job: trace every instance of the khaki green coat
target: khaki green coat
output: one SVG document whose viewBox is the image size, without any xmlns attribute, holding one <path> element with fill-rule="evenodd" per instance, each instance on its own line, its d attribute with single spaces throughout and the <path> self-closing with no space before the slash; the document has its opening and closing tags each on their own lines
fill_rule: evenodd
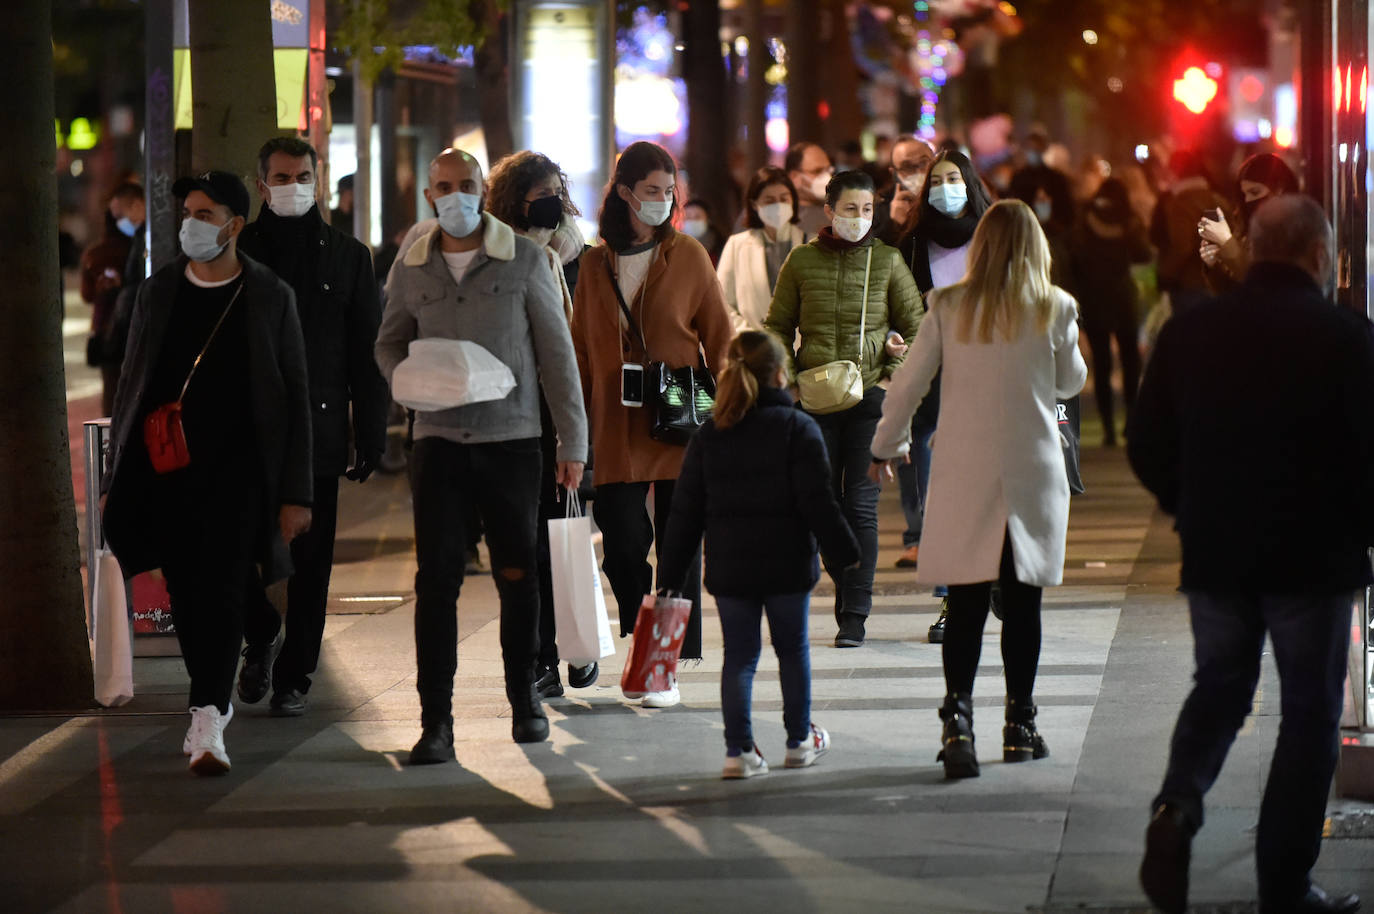
<svg viewBox="0 0 1374 914">
<path fill-rule="evenodd" d="M 890 330 L 900 333 L 907 345 L 915 338 L 924 310 L 915 280 L 897 250 L 877 240 L 842 250 L 832 249 L 819 239 L 794 249 L 780 271 L 765 327 L 781 341 L 789 356 L 789 376 L 842 358 L 861 364 L 865 391 L 891 376 L 904 357 L 888 356 L 885 345 Z M 870 247 L 872 252 L 862 362 L 860 358 L 859 336 L 864 295 L 865 263 Z"/>
</svg>

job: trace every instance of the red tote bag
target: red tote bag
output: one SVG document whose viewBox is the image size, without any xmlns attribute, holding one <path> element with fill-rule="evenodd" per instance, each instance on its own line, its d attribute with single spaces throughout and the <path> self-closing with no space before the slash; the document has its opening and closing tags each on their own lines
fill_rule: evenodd
<svg viewBox="0 0 1374 914">
<path fill-rule="evenodd" d="M 690 600 L 664 596 L 646 595 L 640 607 L 635 626 L 630 655 L 622 672 L 621 688 L 629 692 L 660 692 L 672 689 L 676 680 L 677 663 L 682 649 L 692 605 Z"/>
</svg>

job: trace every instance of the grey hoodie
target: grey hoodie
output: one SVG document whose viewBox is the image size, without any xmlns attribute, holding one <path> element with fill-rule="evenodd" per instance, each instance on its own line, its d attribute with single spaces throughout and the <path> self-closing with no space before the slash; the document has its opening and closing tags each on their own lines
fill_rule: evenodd
<svg viewBox="0 0 1374 914">
<path fill-rule="evenodd" d="M 483 245 L 460 283 L 455 283 L 441 255 L 438 224 L 411 244 L 392 268 L 387 285 L 387 302 L 375 348 L 377 363 L 389 384 L 396 366 L 407 356 L 410 341 L 419 338 L 466 339 L 480 344 L 508 366 L 516 379 L 516 388 L 504 399 L 431 412 L 416 413 L 415 437 L 439 437 L 464 445 L 540 437 L 538 384 L 542 384 L 558 436 L 557 460 L 585 463 L 589 439 L 577 365 L 560 292 L 549 269 L 545 251 L 489 214 L 483 214 Z"/>
</svg>

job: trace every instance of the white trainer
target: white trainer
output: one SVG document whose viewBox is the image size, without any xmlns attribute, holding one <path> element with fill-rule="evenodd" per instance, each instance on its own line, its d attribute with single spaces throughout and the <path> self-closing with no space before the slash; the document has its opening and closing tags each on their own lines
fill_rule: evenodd
<svg viewBox="0 0 1374 914">
<path fill-rule="evenodd" d="M 812 723 L 809 736 L 798 747 L 788 747 L 786 751 L 785 768 L 799 768 L 808 767 L 814 764 L 818 757 L 828 750 L 830 743 L 830 738 L 828 732 Z"/>
<path fill-rule="evenodd" d="M 681 700 L 679 690 L 675 682 L 669 690 L 645 693 L 642 700 L 642 707 L 659 709 L 672 707 L 678 705 Z"/>
<path fill-rule="evenodd" d="M 191 708 L 192 724 L 187 736 L 190 759 L 189 767 L 192 772 L 202 776 L 226 774 L 231 766 L 223 738 L 224 729 L 233 718 L 233 707 L 231 703 L 226 713 L 222 714 L 212 705 Z"/>
<path fill-rule="evenodd" d="M 767 773 L 769 769 L 768 764 L 759 751 L 755 747 L 749 751 L 736 756 L 727 755 L 721 775 L 722 779 L 745 779 L 758 775 Z"/>
</svg>

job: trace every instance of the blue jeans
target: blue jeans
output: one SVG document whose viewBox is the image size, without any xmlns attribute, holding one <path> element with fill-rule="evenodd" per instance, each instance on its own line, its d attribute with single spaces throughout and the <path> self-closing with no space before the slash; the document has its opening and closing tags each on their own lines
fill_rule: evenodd
<svg viewBox="0 0 1374 914">
<path fill-rule="evenodd" d="M 751 717 L 751 697 L 753 681 L 761 649 L 761 615 L 767 615 L 771 642 L 778 659 L 784 707 L 783 719 L 788 741 L 801 742 L 808 738 L 810 727 L 810 666 L 807 628 L 810 596 L 809 592 L 755 598 L 718 596 L 717 603 L 724 639 L 724 654 L 721 685 L 721 697 L 727 749 L 745 751 L 753 744 Z"/>
<path fill-rule="evenodd" d="M 930 438 L 935 432 L 935 426 L 926 424 L 918 413 L 912 420 L 911 431 L 910 463 L 900 462 L 896 473 L 900 490 L 900 501 L 906 524 L 902 539 L 904 548 L 920 543 L 923 526 L 923 515 L 928 491 L 931 460 Z"/>
<path fill-rule="evenodd" d="M 1337 761 L 1353 598 L 1350 593 L 1293 595 L 1188 593 L 1196 656 L 1195 686 L 1183 705 L 1173 736 L 1167 773 L 1155 806 L 1166 801 L 1182 811 L 1197 828 L 1203 824 L 1202 797 L 1215 781 L 1236 734 L 1250 712 L 1260 670 L 1261 653 L 1267 630 L 1281 682 L 1281 723 L 1261 807 L 1256 845 L 1260 905 L 1289 905 L 1307 893 L 1310 870 L 1319 855 L 1327 797 Z"/>
</svg>

